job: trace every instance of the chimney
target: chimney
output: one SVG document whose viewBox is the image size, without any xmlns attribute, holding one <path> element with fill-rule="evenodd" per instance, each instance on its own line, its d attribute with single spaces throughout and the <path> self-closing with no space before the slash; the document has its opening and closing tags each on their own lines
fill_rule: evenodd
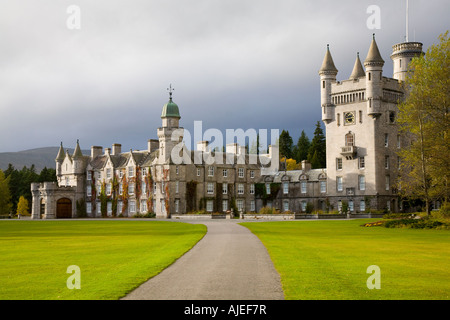
<svg viewBox="0 0 450 320">
<path fill-rule="evenodd" d="M 102 150 L 104 149 L 100 146 L 91 146 L 91 158 L 94 159 L 98 156 L 102 155 Z"/>
<path fill-rule="evenodd" d="M 110 155 L 111 153 L 111 148 L 105 148 L 105 155 Z"/>
<path fill-rule="evenodd" d="M 246 153 L 246 147 L 244 146 L 238 146 L 238 152 L 239 150 L 238 154 L 243 155 L 247 154 Z"/>
<path fill-rule="evenodd" d="M 201 141 L 197 143 L 197 151 L 209 152 L 208 147 L 209 142 L 207 141 Z"/>
<path fill-rule="evenodd" d="M 110 154 L 114 155 L 117 155 L 121 153 L 121 144 L 118 144 L 116 143 L 112 145 L 112 153 Z"/>
<path fill-rule="evenodd" d="M 148 142 L 148 152 L 152 153 L 154 151 L 159 149 L 159 140 L 155 139 L 149 139 Z"/>
<path fill-rule="evenodd" d="M 236 143 L 230 143 L 232 144 L 227 144 L 226 147 L 226 153 L 228 153 L 237 154 L 238 148 L 238 144 Z"/>
<path fill-rule="evenodd" d="M 303 160 L 301 163 L 302 167 L 302 170 L 306 172 L 307 171 L 311 170 L 311 162 L 310 164 L 307 160 Z"/>
</svg>

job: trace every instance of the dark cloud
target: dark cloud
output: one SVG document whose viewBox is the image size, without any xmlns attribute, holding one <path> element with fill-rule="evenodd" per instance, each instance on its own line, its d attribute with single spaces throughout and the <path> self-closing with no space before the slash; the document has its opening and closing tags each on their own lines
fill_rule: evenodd
<svg viewBox="0 0 450 320">
<path fill-rule="evenodd" d="M 0 152 L 58 145 L 62 140 L 66 147 L 72 147 L 78 138 L 84 150 L 95 144 L 108 147 L 113 143 L 121 143 L 124 149 L 145 149 L 147 139 L 156 137 L 156 129 L 161 125 L 160 112 L 168 97 L 166 89 L 171 82 L 175 88 L 174 99 L 180 108 L 182 126 L 191 131 L 195 120 L 203 120 L 203 128 L 287 129 L 296 140 L 303 128 L 312 138 L 315 122 L 320 119 L 320 102 L 317 71 L 320 67 L 328 42 L 339 72 L 338 79 L 345 79 L 350 75 L 356 51 L 365 57 L 374 31 L 385 62 L 384 74 L 392 76 L 392 65 L 389 58 L 392 45 L 404 40 L 404 1 L 350 1 L 244 0 L 86 1 L 31 1 L 1 1 L 0 26 L 2 33 L 2 49 L 0 53 L 0 105 L 1 111 Z M 448 29 L 448 4 L 443 1 L 410 1 L 411 40 L 423 41 L 425 48 L 437 41 L 438 35 Z M 66 26 L 67 6 L 77 4 L 81 10 L 81 30 L 69 30 Z M 368 30 L 366 8 L 372 4 L 379 5 L 381 12 L 381 29 Z"/>
</svg>

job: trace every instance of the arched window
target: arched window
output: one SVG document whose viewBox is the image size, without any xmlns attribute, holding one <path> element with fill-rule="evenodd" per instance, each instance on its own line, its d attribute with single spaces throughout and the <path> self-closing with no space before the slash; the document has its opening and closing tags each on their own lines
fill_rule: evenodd
<svg viewBox="0 0 450 320">
<path fill-rule="evenodd" d="M 353 146 L 354 144 L 354 135 L 350 132 L 346 134 L 345 139 L 345 146 Z"/>
</svg>

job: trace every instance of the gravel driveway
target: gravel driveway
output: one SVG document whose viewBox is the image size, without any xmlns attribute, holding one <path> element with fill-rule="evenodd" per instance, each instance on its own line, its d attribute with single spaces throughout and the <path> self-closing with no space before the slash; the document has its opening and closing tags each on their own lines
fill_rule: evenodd
<svg viewBox="0 0 450 320">
<path fill-rule="evenodd" d="M 266 249 L 257 237 L 246 228 L 231 220 L 206 220 L 204 221 L 194 221 L 189 223 L 200 223 L 206 225 L 208 230 L 205 236 L 189 251 L 181 257 L 177 261 L 157 275 L 146 282 L 123 298 L 127 300 L 264 300 L 275 300 L 284 299 L 284 295 L 281 287 L 279 275 L 275 269 Z"/>
</svg>

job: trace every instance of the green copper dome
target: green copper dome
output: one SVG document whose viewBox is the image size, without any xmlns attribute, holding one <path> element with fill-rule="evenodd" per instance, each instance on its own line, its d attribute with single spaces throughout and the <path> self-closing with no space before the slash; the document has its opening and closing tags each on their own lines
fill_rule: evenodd
<svg viewBox="0 0 450 320">
<path fill-rule="evenodd" d="M 170 98 L 170 99 L 163 107 L 162 111 L 161 118 L 168 117 L 172 117 L 181 118 L 179 113 L 179 109 L 177 105 L 172 100 L 172 98 Z"/>
</svg>

